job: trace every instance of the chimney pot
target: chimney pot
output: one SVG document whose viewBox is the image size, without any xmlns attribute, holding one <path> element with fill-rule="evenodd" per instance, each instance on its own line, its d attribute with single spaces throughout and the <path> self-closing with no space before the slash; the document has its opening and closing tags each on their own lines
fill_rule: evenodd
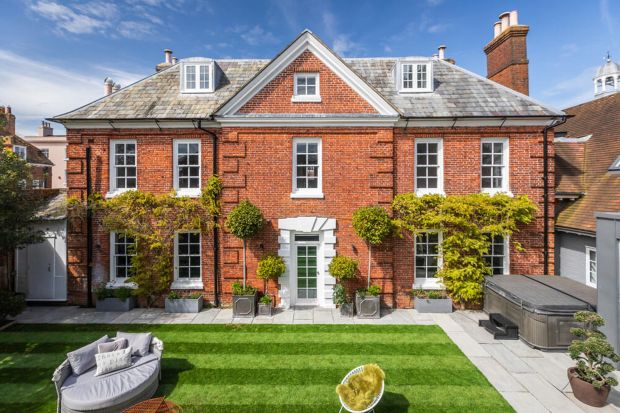
<svg viewBox="0 0 620 413">
<path fill-rule="evenodd" d="M 440 45 L 438 48 L 438 55 L 439 59 L 444 60 L 445 58 L 445 54 L 446 46 L 444 45 Z"/>
<path fill-rule="evenodd" d="M 172 64 L 177 64 L 178 60 L 177 57 L 172 57 Z"/>
<path fill-rule="evenodd" d="M 11 106 L 8 106 L 7 104 L 6 109 L 6 113 L 10 114 L 12 113 Z"/>
<path fill-rule="evenodd" d="M 111 78 L 107 77 L 104 80 L 104 96 L 110 95 L 112 93 L 114 85 L 114 81 Z"/>
<path fill-rule="evenodd" d="M 501 21 L 499 21 L 495 23 L 493 27 L 494 33 L 494 38 L 495 38 L 500 35 L 502 30 L 501 25 Z"/>
<path fill-rule="evenodd" d="M 114 84 L 113 88 L 113 92 L 117 92 L 121 89 L 121 85 L 119 83 L 115 83 L 117 84 Z"/>
<path fill-rule="evenodd" d="M 501 24 L 501 32 L 505 31 L 510 25 L 510 12 L 503 12 L 499 17 Z"/>
<path fill-rule="evenodd" d="M 165 61 L 165 63 L 169 63 L 168 64 L 172 63 L 171 57 L 172 53 L 172 50 L 170 49 L 164 49 Z"/>
<path fill-rule="evenodd" d="M 510 26 L 514 26 L 518 25 L 518 11 L 516 10 L 510 12 L 510 16 L 509 20 Z"/>
</svg>

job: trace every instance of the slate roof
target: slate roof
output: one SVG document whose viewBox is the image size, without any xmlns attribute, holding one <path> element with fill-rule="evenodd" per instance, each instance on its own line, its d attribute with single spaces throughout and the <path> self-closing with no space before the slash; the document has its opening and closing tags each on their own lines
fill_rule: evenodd
<svg viewBox="0 0 620 413">
<path fill-rule="evenodd" d="M 61 190 L 56 192 L 52 192 L 45 200 L 41 208 L 37 211 L 36 216 L 44 220 L 61 220 L 67 218 L 67 195 L 66 190 Z"/>
<path fill-rule="evenodd" d="M 26 147 L 26 159 L 27 163 L 53 166 L 55 164 L 46 157 L 40 149 L 18 136 L 16 135 L 10 135 L 6 136 L 3 136 L 2 139 L 3 144 L 17 145 Z"/>
<path fill-rule="evenodd" d="M 578 138 L 592 134 L 591 138 L 580 143 L 555 142 L 556 166 L 561 166 L 556 172 L 556 192 L 584 192 L 583 196 L 574 201 L 567 202 L 557 214 L 556 225 L 558 227 L 595 233 L 596 227 L 595 212 L 620 212 L 620 172 L 611 172 L 607 170 L 620 154 L 620 93 L 615 93 L 564 110 L 571 116 L 566 123 L 557 127 L 556 132 L 565 132 L 567 138 Z"/>
<path fill-rule="evenodd" d="M 459 67 L 443 61 L 433 60 L 434 91 L 430 93 L 408 94 L 399 94 L 395 88 L 394 71 L 398 58 L 357 58 L 344 60 L 358 75 L 373 87 L 405 117 L 511 117 L 562 116 L 563 112 L 544 106 L 528 97 Z M 148 77 L 116 92 L 68 113 L 57 116 L 55 120 L 118 119 L 196 119 L 209 117 L 262 69 L 270 60 L 214 60 L 222 71 L 222 75 L 214 93 L 206 94 L 179 94 L 179 64 Z"/>
</svg>

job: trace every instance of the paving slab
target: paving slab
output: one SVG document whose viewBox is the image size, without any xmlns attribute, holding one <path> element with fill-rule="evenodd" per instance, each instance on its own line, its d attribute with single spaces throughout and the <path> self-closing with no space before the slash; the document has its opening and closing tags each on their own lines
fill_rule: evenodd
<svg viewBox="0 0 620 413">
<path fill-rule="evenodd" d="M 314 316 L 314 312 L 310 309 L 295 309 L 294 312 L 294 320 L 308 320 L 312 321 Z"/>
<path fill-rule="evenodd" d="M 147 310 L 140 308 L 136 308 L 138 309 L 133 309 L 129 311 L 121 313 L 120 315 L 113 320 L 111 322 L 115 324 L 127 324 L 131 323 L 136 319 L 142 315 Z"/>
<path fill-rule="evenodd" d="M 553 386 L 537 373 L 513 373 L 513 376 L 548 410 L 552 413 L 584 413 L 582 409 L 575 404 L 562 392 Z"/>
<path fill-rule="evenodd" d="M 273 324 L 273 317 L 267 316 L 258 316 L 254 318 L 252 324 Z"/>
<path fill-rule="evenodd" d="M 471 357 L 470 359 L 475 366 L 482 372 L 489 381 L 498 391 L 515 392 L 526 392 L 525 388 L 503 367 L 492 357 Z"/>
<path fill-rule="evenodd" d="M 451 314 L 431 314 L 432 319 L 446 332 L 464 332 L 463 327 L 453 319 Z"/>
<path fill-rule="evenodd" d="M 517 356 L 521 358 L 543 358 L 544 356 L 542 351 L 534 349 L 526 344 L 520 340 L 501 340 L 497 342 L 499 342 L 506 347 Z"/>
<path fill-rule="evenodd" d="M 334 324 L 334 319 L 331 311 L 318 311 L 314 313 L 314 315 L 313 320 L 315 324 Z"/>
<path fill-rule="evenodd" d="M 500 393 L 510 404 L 517 413 L 549 413 L 549 410 L 544 407 L 531 393 L 527 392 L 508 392 L 500 391 Z"/>
<path fill-rule="evenodd" d="M 444 330 L 449 337 L 459 348 L 467 357 L 490 357 L 489 353 L 478 343 L 470 336 L 466 332 L 462 331 L 446 331 Z"/>
<path fill-rule="evenodd" d="M 194 324 L 207 324 L 212 323 L 214 319 L 217 315 L 219 313 L 219 309 L 215 309 L 211 308 L 213 309 L 204 309 L 196 315 L 192 322 Z"/>
<path fill-rule="evenodd" d="M 509 372 L 520 373 L 531 373 L 535 371 L 525 362 L 500 343 L 495 344 L 481 344 L 482 347 Z"/>
<path fill-rule="evenodd" d="M 570 386 L 568 386 L 568 379 L 566 369 L 561 368 L 558 364 L 548 358 L 543 357 L 541 358 L 523 358 L 524 361 L 531 367 L 533 371 L 537 372 L 556 388 L 561 391 L 570 391 Z"/>
</svg>

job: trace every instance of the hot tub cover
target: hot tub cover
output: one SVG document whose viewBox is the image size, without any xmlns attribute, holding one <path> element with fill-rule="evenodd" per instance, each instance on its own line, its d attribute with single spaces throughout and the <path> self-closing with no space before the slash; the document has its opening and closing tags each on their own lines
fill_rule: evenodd
<svg viewBox="0 0 620 413">
<path fill-rule="evenodd" d="M 573 313 L 577 311 L 596 309 L 596 293 L 589 291 L 594 289 L 563 277 L 552 276 L 496 275 L 484 278 L 486 286 L 519 305 L 531 311 L 539 313 Z"/>
</svg>

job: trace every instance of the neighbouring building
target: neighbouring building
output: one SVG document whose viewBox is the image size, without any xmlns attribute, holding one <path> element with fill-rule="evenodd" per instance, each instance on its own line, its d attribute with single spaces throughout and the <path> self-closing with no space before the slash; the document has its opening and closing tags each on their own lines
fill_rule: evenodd
<svg viewBox="0 0 620 413">
<path fill-rule="evenodd" d="M 597 287 L 596 212 L 620 212 L 620 92 L 620 66 L 608 57 L 606 62 L 598 69 L 594 80 L 595 99 L 564 110 L 569 116 L 566 123 L 555 128 L 556 166 L 556 195 L 557 215 L 555 227 L 556 231 L 556 273 L 594 287 Z"/>
<path fill-rule="evenodd" d="M 131 189 L 164 193 L 175 190 L 181 195 L 196 196 L 212 174 L 221 176 L 223 217 L 244 198 L 260 207 L 268 222 L 261 235 L 248 241 L 248 282 L 262 289 L 263 283 L 254 277 L 258 259 L 269 253 L 281 255 L 288 271 L 268 288 L 278 291 L 277 302 L 284 307 L 301 304 L 332 306 L 332 290 L 335 282 L 326 269 L 336 253 L 354 257 L 366 268 L 367 247 L 354 233 L 350 221 L 355 208 L 378 204 L 388 209 L 395 195 L 406 192 L 452 194 L 503 192 L 529 196 L 540 208 L 535 220 L 513 237 L 526 248 L 520 252 L 504 239 L 496 239 L 489 254 L 495 273 L 541 274 L 554 272 L 554 216 L 553 133 L 548 130 L 565 115 L 528 97 L 528 62 L 525 44 L 528 26 L 518 24 L 516 12 L 504 13 L 495 27 L 495 35 L 486 47 L 489 79 L 464 69 L 445 56 L 445 46 L 433 57 L 343 58 L 307 29 L 271 60 L 190 58 L 175 61 L 168 49 L 155 74 L 116 92 L 111 81 L 105 83 L 106 97 L 52 119 L 67 127 L 67 182 L 69 195 L 85 199 L 88 191 L 110 197 Z M 178 233 L 175 249 L 175 274 L 172 288 L 202 291 L 210 302 L 231 302 L 231 284 L 242 276 L 242 242 L 223 230 L 215 244 L 212 233 Z M 87 287 L 103 281 L 118 285 L 125 281 L 130 238 L 103 230 L 96 215 L 90 235 L 83 219 L 68 220 L 68 302 L 85 305 L 89 293 Z M 410 308 L 412 287 L 438 287 L 434 276 L 441 261 L 437 247 L 442 234 L 430 231 L 413 239 L 395 238 L 373 253 L 373 282 L 381 286 L 384 305 Z M 92 262 L 87 249 L 89 236 L 92 240 Z"/>
<path fill-rule="evenodd" d="M 38 128 L 38 134 L 35 136 L 25 136 L 24 139 L 39 149 L 53 164 L 50 178 L 51 188 L 66 188 L 66 149 L 67 143 L 65 135 L 54 135 L 54 130 L 50 123 L 43 120 L 41 124 Z"/>
</svg>

